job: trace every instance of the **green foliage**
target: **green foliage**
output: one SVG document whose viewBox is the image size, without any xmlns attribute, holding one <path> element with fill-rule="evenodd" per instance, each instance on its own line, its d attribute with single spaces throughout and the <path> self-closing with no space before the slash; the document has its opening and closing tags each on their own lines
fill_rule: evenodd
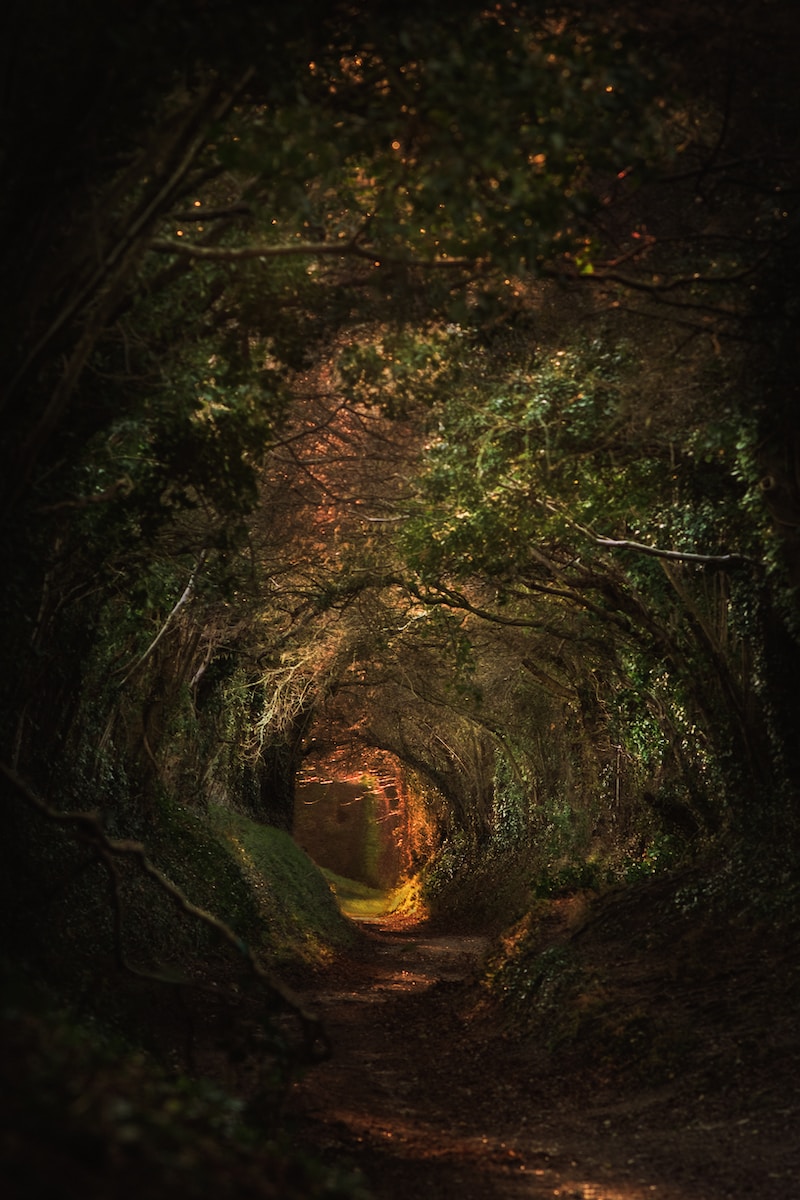
<svg viewBox="0 0 800 1200">
<path fill-rule="evenodd" d="M 436 326 L 422 329 L 389 328 L 378 341 L 372 335 L 367 343 L 349 346 L 339 358 L 338 365 L 346 391 L 366 406 L 378 405 L 390 416 L 399 417 L 425 406 L 433 405 L 450 383 L 452 375 L 451 355 L 453 338 L 459 336 L 458 329 L 450 327 L 443 331 Z"/>
<path fill-rule="evenodd" d="M 611 881 L 610 872 L 597 860 L 581 859 L 572 863 L 547 870 L 533 880 L 532 889 L 533 896 L 538 899 L 550 898 L 565 895 L 585 889 L 598 890 Z"/>
<path fill-rule="evenodd" d="M 568 947 L 556 945 L 534 955 L 523 941 L 512 956 L 504 960 L 491 977 L 491 985 L 522 1018 L 523 1014 L 528 1021 L 548 1021 L 562 1008 L 566 998 L 580 977 L 580 969 Z M 551 1034 L 550 1047 L 554 1045 L 558 1036 L 555 1031 Z"/>
<path fill-rule="evenodd" d="M 212 912 L 235 930 L 244 940 L 259 943 L 264 933 L 263 914 L 252 886 L 226 839 L 221 838 L 213 822 L 205 814 L 165 796 L 160 799 L 157 818 L 152 824 L 152 831 L 148 840 L 148 850 L 156 864 L 200 907 Z M 198 938 L 207 943 L 212 934 L 198 925 Z"/>
<path fill-rule="evenodd" d="M 712 836 L 795 833 L 797 608 L 795 414 L 791 411 L 796 233 L 784 152 L 749 113 L 716 111 L 705 78 L 686 76 L 678 97 L 669 56 L 656 80 L 640 30 L 517 5 L 408 10 L 398 22 L 357 3 L 333 21 L 316 5 L 278 14 L 249 3 L 226 16 L 184 5 L 167 31 L 154 5 L 134 28 L 126 14 L 64 25 L 33 4 L 20 43 L 19 122 L 10 117 L 6 245 L 7 506 L 3 537 L 9 584 L 0 622 L 8 662 L 0 708 L 3 759 L 18 764 L 58 805 L 100 809 L 111 832 L 146 836 L 167 872 L 203 904 L 256 937 L 270 954 L 311 960 L 343 932 L 328 892 L 286 839 L 231 812 L 200 816 L 207 797 L 286 820 L 295 768 L 315 714 L 330 699 L 332 740 L 388 748 L 426 779 L 443 842 L 426 886 L 443 911 L 469 876 L 492 919 L 533 890 L 562 890 L 650 872 Z M 73 848 L 63 861 L 71 946 L 95 920 L 104 952 L 112 947 L 113 920 L 98 863 L 83 870 Z M 151 906 L 134 876 L 122 880 L 131 950 L 161 963 L 174 926 L 163 897 Z M 98 79 L 100 101 L 86 108 L 83 79 Z M 54 863 L 64 839 L 52 838 L 40 862 Z M 394 444 L 379 416 L 405 423 Z M 41 839 L 33 820 L 18 844 Z"/>
<path fill-rule="evenodd" d="M 576 236 L 570 220 L 584 215 L 596 202 L 586 182 L 590 169 L 615 169 L 644 153 L 643 113 L 652 98 L 647 72 L 637 69 L 633 44 L 586 36 L 568 26 L 557 32 L 518 10 L 511 19 L 478 9 L 434 20 L 418 12 L 400 26 L 374 17 L 364 26 L 358 9 L 342 30 L 331 28 L 329 45 L 320 45 L 297 84 L 300 101 L 244 118 L 234 140 L 224 144 L 224 163 L 229 170 L 259 174 L 259 190 L 270 199 L 265 207 L 285 242 L 295 233 L 324 229 L 330 240 L 344 243 L 368 229 L 377 267 L 391 269 L 396 260 L 489 256 L 505 270 L 538 263 L 556 245 L 568 252 Z"/>
<path fill-rule="evenodd" d="M 441 924 L 443 928 L 485 931 L 498 931 L 523 915 L 530 902 L 529 873 L 529 856 L 527 849 L 483 847 L 480 852 L 457 836 L 451 836 L 437 850 L 421 873 L 421 898 L 433 921 Z"/>
<path fill-rule="evenodd" d="M 669 412 L 636 413 L 632 391 L 641 366 L 631 345 L 598 338 L 586 342 L 571 337 L 568 349 L 559 349 L 500 356 L 471 345 L 469 374 L 450 365 L 450 393 L 435 412 L 441 433 L 430 442 L 418 510 L 403 532 L 410 560 L 430 578 L 446 570 L 463 575 L 482 570 L 503 580 L 531 570 L 531 546 L 557 550 L 562 543 L 587 545 L 579 531 L 594 528 L 607 537 L 629 537 L 676 549 L 696 550 L 699 545 L 708 553 L 750 551 L 741 541 L 742 525 L 736 518 L 741 490 L 718 455 L 705 455 L 700 482 L 697 455 L 698 431 L 679 432 Z M 637 584 L 658 585 L 658 565 L 650 559 L 626 560 Z M 720 445 L 739 432 L 730 422 L 708 428 Z M 676 438 L 686 439 L 685 459 L 676 462 Z M 448 350 L 453 359 L 460 353 L 456 342 Z"/>
<path fill-rule="evenodd" d="M 457 341 L 448 346 L 443 376 L 449 378 L 449 393 L 435 403 L 436 431 L 429 441 L 417 500 L 400 536 L 407 562 L 436 593 L 457 581 L 491 578 L 503 610 L 496 619 L 537 625 L 542 619 L 541 593 L 559 597 L 562 635 L 587 648 L 598 670 L 619 680 L 599 704 L 610 736 L 638 765 L 627 775 L 645 789 L 677 766 L 693 776 L 696 801 L 713 826 L 738 790 L 743 771 L 755 779 L 765 768 L 762 754 L 771 701 L 764 695 L 761 710 L 746 709 L 748 653 L 743 640 L 746 627 L 757 644 L 765 635 L 757 563 L 772 540 L 760 519 L 742 523 L 743 455 L 751 433 L 727 394 L 728 383 L 708 368 L 709 384 L 720 389 L 716 408 L 700 408 L 698 399 L 667 404 L 641 393 L 642 364 L 631 342 L 600 336 L 586 339 L 572 335 L 564 350 L 502 342 L 495 348 L 472 345 L 469 372 L 459 366 Z M 701 556 L 696 564 L 670 561 L 681 554 Z M 610 655 L 598 647 L 611 630 Z M 569 621 L 563 615 L 565 603 L 574 610 Z M 558 609 L 550 603 L 548 621 Z"/>
<path fill-rule="evenodd" d="M 601 13 L 520 5 L 411 6 L 399 19 L 366 6 L 176 5 L 107 12 L 84 0 L 67 16 L 38 0 L 19 12 L 4 134 L 3 350 L 8 396 L 4 409 L 1 752 L 58 807 L 98 810 L 110 835 L 142 837 L 164 874 L 268 962 L 299 971 L 352 942 L 327 882 L 287 836 L 240 813 L 286 818 L 304 740 L 389 749 L 424 780 L 439 847 L 424 871 L 423 895 L 438 919 L 500 927 L 545 897 L 566 904 L 619 883 L 659 885 L 666 870 L 725 838 L 730 873 L 677 884 L 665 908 L 680 922 L 732 902 L 765 922 L 797 903 L 788 843 L 796 833 L 798 631 L 796 349 L 797 234 L 791 101 L 755 86 L 729 90 L 685 13 L 675 44 L 695 44 L 690 66 L 671 61 L 658 16 Z M 255 1159 L 239 1101 L 161 1076 L 16 1008 L 8 1081 L 30 1074 L 10 1148 L 23 1166 L 55 1154 L 54 1172 L 109 1170 L 111 1189 L 193 1195 L 351 1195 L 277 1146 Z M 236 989 L 242 962 L 127 860 L 112 873 L 95 852 L 14 803 L 7 805 L 2 877 L 7 945 L 66 996 L 88 997 L 116 1026 L 144 1037 L 151 1005 L 216 975 Z M 498 969 L 495 983 L 517 1016 L 563 1047 L 593 1039 L 602 1063 L 631 1062 L 661 1078 L 680 1060 L 681 1041 L 636 1005 L 615 1013 L 600 972 L 574 947 L 543 948 L 532 933 Z M 737 75 L 737 29 L 715 10 L 726 62 Z M 736 853 L 769 843 L 750 884 Z M 346 893 L 363 915 L 385 898 Z M 254 1025 L 273 1038 L 262 1004 Z M 396 445 L 378 416 L 399 422 Z M 178 1053 L 172 1027 L 158 1049 Z"/>
<path fill-rule="evenodd" d="M 667 740 L 684 767 L 699 766 L 690 741 L 702 726 L 718 759 L 737 745 L 735 647 L 698 646 L 697 630 L 718 620 L 728 597 L 709 597 L 699 570 L 674 582 L 652 558 L 602 553 L 591 542 L 595 532 L 689 551 L 759 553 L 763 530 L 738 520 L 740 499 L 755 507 L 756 437 L 742 428 L 727 364 L 697 353 L 662 396 L 658 372 L 677 343 L 660 325 L 642 354 L 639 323 L 607 317 L 584 334 L 570 317 L 541 335 L 543 310 L 564 303 L 532 278 L 539 269 L 595 278 L 606 254 L 602 209 L 622 190 L 629 204 L 608 243 L 655 256 L 658 271 L 689 271 L 695 244 L 655 246 L 625 179 L 648 183 L 643 161 L 679 153 L 684 122 L 713 138 L 713 116 L 695 117 L 688 95 L 667 107 L 635 37 L 597 22 L 474 7 L 457 15 L 409 13 L 399 25 L 354 6 L 345 23 L 321 23 L 310 48 L 299 16 L 267 17 L 249 6 L 210 44 L 202 19 L 188 38 L 200 62 L 224 64 L 220 74 L 187 76 L 183 94 L 161 95 L 173 129 L 188 121 L 186 140 L 152 135 L 135 165 L 96 166 L 92 212 L 108 209 L 123 226 L 161 185 L 147 229 L 176 244 L 169 258 L 136 244 L 124 270 L 107 281 L 115 302 L 90 321 L 91 297 L 66 313 L 65 340 L 89 339 L 63 447 L 42 452 L 35 503 L 74 515 L 70 525 L 52 518 L 40 541 L 60 562 L 48 584 L 58 618 L 41 628 L 42 673 L 70 642 L 59 666 L 63 694 L 82 693 L 72 731 L 89 728 L 111 757 L 123 758 L 129 796 L 177 785 L 230 794 L 257 788 L 255 757 L 237 781 L 234 752 L 211 745 L 239 742 L 251 718 L 246 699 L 222 715 L 216 656 L 250 596 L 263 608 L 223 651 L 264 661 L 264 629 L 273 619 L 255 571 L 242 555 L 262 448 L 286 413 L 296 373 L 319 367 L 355 401 L 397 415 L 427 409 L 427 469 L 401 549 L 425 581 L 479 574 L 490 579 L 514 617 L 554 624 L 580 648 L 607 635 L 630 641 L 626 703 L 613 713 L 614 735 L 645 777 L 665 770 L 663 695 L 679 700 Z M 158 654 L 127 696 L 116 698 L 111 685 L 150 643 L 202 552 L 208 558 L 197 587 L 207 608 L 181 630 L 181 652 Z M 202 84 L 225 89 L 249 24 L 263 30 L 251 83 L 223 120 L 201 105 Z M 458 702 L 478 706 L 484 694 L 467 669 L 469 637 L 459 630 L 456 643 Z M 262 720 L 275 711 L 276 675 L 257 683 L 250 663 L 236 672 L 240 688 L 264 691 Z M 569 751 L 572 774 L 602 777 L 609 764 Z M 500 802 L 498 825 L 515 841 L 522 812 L 512 814 L 509 793 Z M 88 271 L 97 249 L 75 238 L 68 265 Z M 93 785 L 88 751 L 78 744 L 76 791 Z M 12 712 L 5 723 L 30 757 L 34 736 Z M 202 647 L 200 627 L 234 598 L 233 607 Z M 248 252 L 255 242 L 264 258 L 217 262 L 208 254 Z M 543 587 L 566 593 L 546 610 L 533 602 Z M 722 246 L 714 271 L 738 268 L 732 247 Z M 35 285 L 28 299 L 41 325 L 48 303 Z M 167 52 L 159 55 L 153 101 L 169 73 Z M 322 583 L 320 615 L 343 597 Z M 23 606 L 39 608 L 38 581 L 29 580 Z M 93 596 L 75 607 L 74 592 L 91 576 Z M 206 671 L 202 706 L 186 685 Z M 595 653 L 596 670 L 619 676 L 618 665 Z M 98 244 L 113 246 L 116 230 L 93 229 Z M 187 167 L 172 186 L 168 173 L 182 153 Z M 30 385 L 44 404 L 47 371 Z M 477 274 L 466 288 L 455 259 Z M 302 242 L 320 247 L 319 253 L 292 254 Z M 143 50 L 139 36 L 130 46 L 132 66 Z M 286 648 L 275 632 L 275 662 Z M 121 36 L 113 60 L 125 62 Z M 688 295 L 702 301 L 700 281 Z"/>
<path fill-rule="evenodd" d="M 493 820 L 493 844 L 500 848 L 509 848 L 522 846 L 526 843 L 530 829 L 530 803 L 531 783 L 513 771 L 507 755 L 499 754 L 495 762 Z"/>
<path fill-rule="evenodd" d="M 558 858 L 545 859 L 531 878 L 531 895 L 537 899 L 550 899 L 587 891 L 599 893 L 621 884 L 629 884 L 658 875 L 674 867 L 681 857 L 681 846 L 673 836 L 660 834 L 653 837 L 644 848 L 608 846 L 588 854 L 575 854 L 571 861 L 565 863 L 563 854 Z"/>
</svg>

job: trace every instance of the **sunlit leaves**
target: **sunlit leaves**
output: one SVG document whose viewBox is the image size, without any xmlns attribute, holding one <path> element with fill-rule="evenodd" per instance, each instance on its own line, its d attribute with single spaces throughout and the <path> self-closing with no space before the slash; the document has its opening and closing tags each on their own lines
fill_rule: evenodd
<svg viewBox="0 0 800 1200">
<path fill-rule="evenodd" d="M 338 358 L 337 367 L 346 394 L 362 404 L 379 406 L 389 416 L 399 416 L 411 411 L 430 409 L 447 391 L 452 382 L 454 368 L 453 345 L 462 335 L 457 326 L 431 326 L 424 328 L 384 328 L 377 337 L 371 330 L 364 340 L 353 338 L 351 343 Z"/>
<path fill-rule="evenodd" d="M 573 520 L 590 520 L 593 510 L 603 507 L 606 520 L 615 526 L 632 504 L 631 488 L 622 486 L 634 465 L 611 453 L 614 423 L 620 403 L 618 381 L 625 364 L 616 356 L 605 355 L 598 349 L 573 347 L 513 365 L 502 374 L 492 375 L 486 362 L 484 379 L 474 370 L 482 351 L 472 346 L 473 371 L 439 412 L 440 433 L 433 438 L 427 452 L 420 513 L 406 531 L 411 543 L 424 543 L 420 561 L 462 572 L 485 568 L 494 574 L 514 574 L 530 562 L 529 546 L 562 540 L 566 534 L 565 515 Z"/>
</svg>

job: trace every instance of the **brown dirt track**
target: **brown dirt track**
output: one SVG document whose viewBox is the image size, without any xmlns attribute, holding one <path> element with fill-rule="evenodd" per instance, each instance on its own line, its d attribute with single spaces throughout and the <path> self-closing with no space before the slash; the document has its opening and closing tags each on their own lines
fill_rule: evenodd
<svg viewBox="0 0 800 1200">
<path fill-rule="evenodd" d="M 595 918 L 574 928 L 568 902 L 555 902 L 540 927 L 542 946 L 568 939 L 605 984 L 603 1014 L 630 1011 L 659 1014 L 659 1029 L 676 1029 L 671 1070 L 651 1079 L 634 1042 L 617 1062 L 597 1051 L 601 1022 L 594 1033 L 554 1052 L 535 1036 L 520 1037 L 518 1024 L 478 984 L 479 967 L 490 949 L 487 938 L 463 935 L 445 936 L 402 916 L 364 924 L 363 951 L 333 966 L 308 994 L 325 1021 L 333 1046 L 333 1056 L 294 1085 L 287 1112 L 295 1137 L 323 1158 L 361 1169 L 376 1200 L 483 1200 L 552 1197 L 592 1200 L 787 1200 L 800 1196 L 800 1124 L 797 954 L 781 935 L 772 942 L 763 929 L 732 935 L 686 922 L 670 931 L 668 954 L 631 950 L 648 921 L 647 904 L 627 916 L 623 934 L 612 920 Z"/>
</svg>

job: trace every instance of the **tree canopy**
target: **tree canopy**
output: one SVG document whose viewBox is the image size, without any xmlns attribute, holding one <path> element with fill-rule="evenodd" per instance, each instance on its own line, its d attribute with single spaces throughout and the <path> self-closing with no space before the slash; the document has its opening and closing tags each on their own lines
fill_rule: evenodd
<svg viewBox="0 0 800 1200">
<path fill-rule="evenodd" d="M 789 811 L 798 773 L 788 713 L 796 648 L 796 560 L 791 266 L 796 240 L 793 96 L 770 83 L 769 65 L 785 83 L 787 13 L 773 5 L 768 23 L 749 5 L 741 24 L 706 6 L 654 15 L 630 6 L 463 5 L 390 17 L 356 6 L 305 5 L 268 18 L 257 5 L 229 14 L 181 6 L 163 31 L 158 5 L 100 26 L 89 3 L 64 38 L 34 39 L 35 10 L 17 11 L 20 62 L 33 80 L 7 125 L 6 281 L 6 536 L 13 569 L 5 630 L 23 684 L 5 699 L 6 758 L 45 785 L 66 752 L 88 789 L 99 759 L 133 755 L 129 770 L 148 789 L 187 769 L 173 723 L 192 728 L 194 771 L 226 790 L 244 787 L 288 823 L 292 780 L 320 715 L 357 702 L 341 730 L 372 728 L 371 706 L 394 694 L 398 712 L 433 705 L 438 729 L 465 721 L 524 774 L 533 743 L 511 750 L 500 682 L 483 680 L 482 638 L 508 659 L 506 679 L 607 733 L 583 746 L 621 745 L 639 789 L 681 788 L 700 823 L 739 825 L 758 804 Z M 451 790 L 408 732 L 372 736 Z M 47 159 L 50 183 L 33 166 Z"/>
<path fill-rule="evenodd" d="M 587 868 L 622 880 L 704 852 L 721 862 L 755 848 L 771 862 L 794 863 L 800 759 L 796 727 L 800 575 L 797 371 L 798 149 L 795 9 L 779 0 L 737 4 L 527 3 L 408 5 L 399 13 L 361 3 L 100 5 L 39 2 L 11 6 L 3 137 L 3 593 L 0 761 L 19 839 L 7 838 L 5 893 L 26 915 L 60 853 L 41 831 L 76 842 L 65 874 L 88 920 L 98 893 L 75 884 L 86 844 L 111 881 L 106 931 L 119 942 L 126 893 L 118 858 L 182 903 L 166 847 L 220 821 L 243 855 L 239 816 L 289 831 L 300 771 L 336 762 L 367 772 L 393 764 L 422 834 L 414 851 L 434 888 L 496 856 L 522 862 L 528 880 Z M 151 863 L 138 839 L 167 855 Z"/>
</svg>

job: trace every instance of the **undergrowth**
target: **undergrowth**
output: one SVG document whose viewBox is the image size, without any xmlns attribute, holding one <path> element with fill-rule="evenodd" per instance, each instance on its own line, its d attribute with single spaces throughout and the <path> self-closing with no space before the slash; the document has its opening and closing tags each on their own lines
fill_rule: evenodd
<svg viewBox="0 0 800 1200">
<path fill-rule="evenodd" d="M 144 1195 L 159 1200 L 180 1196 L 189 1200 L 241 1200 L 364 1200 L 365 1193 L 356 1177 L 323 1167 L 302 1155 L 281 1134 L 255 1126 L 245 1103 L 209 1081 L 166 1073 L 143 1054 L 62 1012 L 48 1009 L 16 971 L 7 971 L 0 987 L 0 1154 L 3 1164 L 4 1195 L 11 1200 L 56 1196 L 64 1200 L 133 1200 Z"/>
<path fill-rule="evenodd" d="M 449 929 L 497 931 L 507 926 L 526 911 L 531 901 L 530 870 L 528 855 L 525 851 L 491 849 L 481 854 L 457 845 L 446 845 L 423 872 L 421 893 L 433 922 Z"/>
<path fill-rule="evenodd" d="M 650 1085 L 675 1080 L 691 1060 L 708 1081 L 725 1076 L 732 1064 L 744 1071 L 745 1053 L 758 1052 L 800 996 L 800 980 L 795 953 L 800 882 L 787 869 L 767 871 L 764 863 L 750 856 L 736 860 L 699 862 L 632 883 L 622 883 L 597 891 L 553 886 L 548 895 L 534 899 L 524 917 L 506 929 L 483 982 L 518 1037 L 562 1059 L 572 1072 L 587 1069 L 598 1078 Z"/>
<path fill-rule="evenodd" d="M 270 1200 L 357 1200 L 364 1195 L 357 1182 L 309 1162 L 282 1138 L 279 1111 L 281 1091 L 304 1058 L 296 1012 L 249 969 L 249 952 L 264 964 L 271 979 L 316 963 L 349 944 L 355 936 L 321 873 L 288 835 L 221 808 L 204 815 L 163 798 L 146 844 L 146 858 L 105 848 L 100 831 L 80 840 L 56 820 L 27 812 L 25 854 L 8 863 L 1 893 L 7 901 L 3 915 L 7 961 L 0 965 L 0 1155 L 4 1164 L 4 1195 L 95 1199 L 138 1196 Z"/>
</svg>

